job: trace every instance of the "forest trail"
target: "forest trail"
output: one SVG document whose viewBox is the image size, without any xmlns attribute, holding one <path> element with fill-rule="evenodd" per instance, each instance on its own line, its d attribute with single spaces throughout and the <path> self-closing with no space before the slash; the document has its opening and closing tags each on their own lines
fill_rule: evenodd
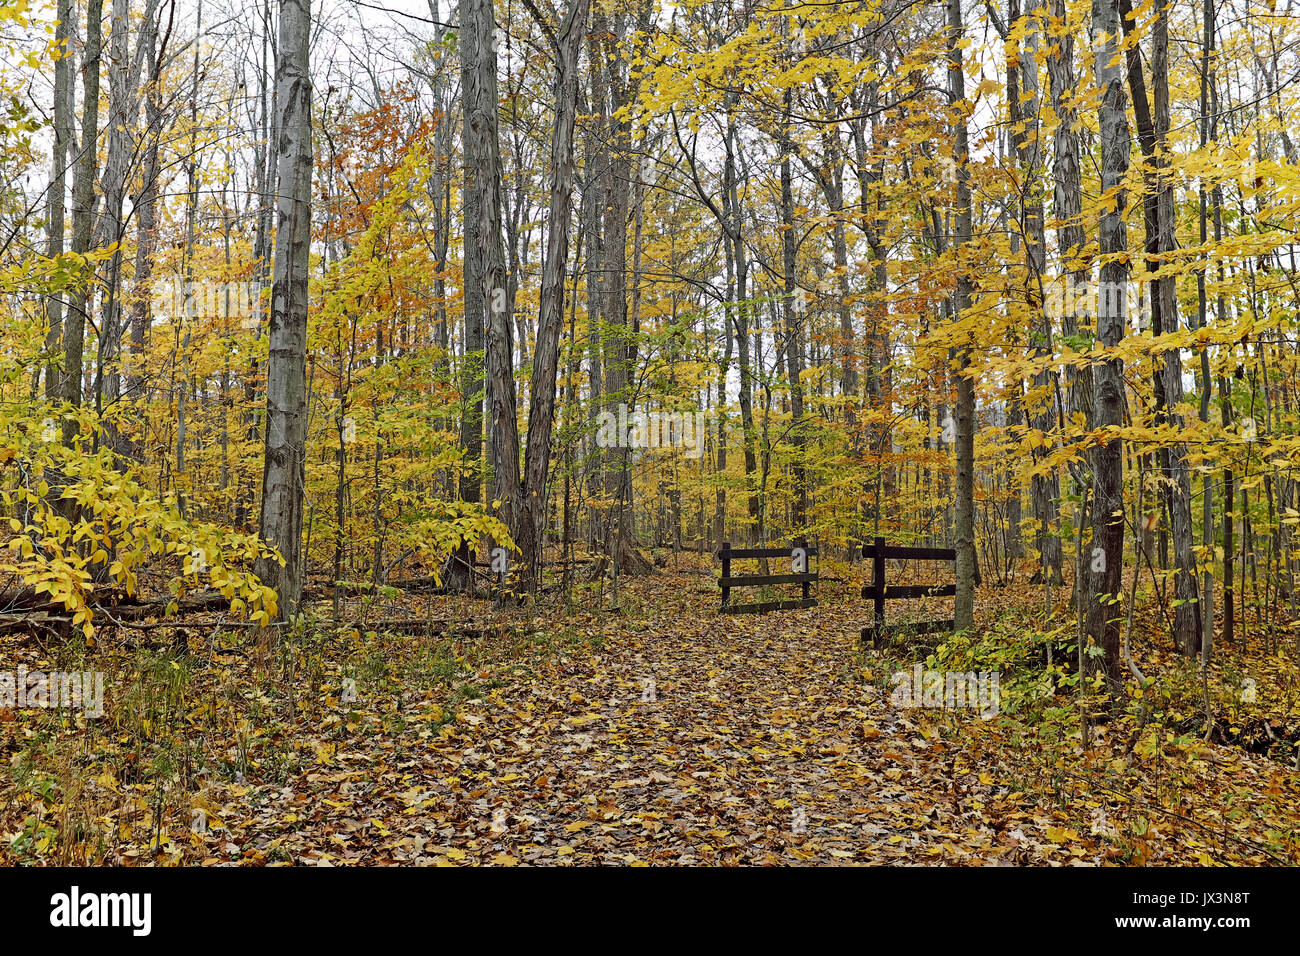
<svg viewBox="0 0 1300 956">
<path fill-rule="evenodd" d="M 680 590 L 656 618 L 665 624 L 623 635 L 591 653 L 553 661 L 553 671 L 500 689 L 464 709 L 453 733 L 438 737 L 425 754 L 413 754 L 406 808 L 383 841 L 402 860 L 423 863 L 847 863 L 922 863 L 1003 864 L 1072 859 L 1059 845 L 1025 837 L 1018 800 L 968 759 L 963 747 L 914 722 L 873 684 L 855 681 L 855 647 L 849 635 L 818 627 L 818 609 L 741 618 L 702 614 Z M 955 719 L 980 722 L 970 711 Z M 1076 841 L 1072 858 L 1085 855 Z"/>
<path fill-rule="evenodd" d="M 1011 622 L 989 635 L 1002 674 L 998 717 L 986 720 L 972 707 L 903 707 L 892 678 L 924 661 L 951 668 L 961 637 L 928 652 L 897 645 L 863 652 L 856 636 L 868 613 L 857 576 L 821 580 L 820 607 L 760 615 L 720 615 L 714 572 L 699 567 L 627 580 L 614 612 L 610 594 L 585 586 L 563 607 L 493 609 L 481 598 L 414 594 L 363 608 L 347 626 L 307 630 L 268 650 L 244 628 L 220 635 L 196 626 L 187 655 L 164 657 L 138 646 L 136 634 L 107 635 L 89 660 L 110 674 L 103 725 L 65 720 L 57 711 L 0 711 L 0 737 L 14 771 L 0 791 L 0 858 L 135 865 L 817 864 L 1087 865 L 1125 863 L 1287 862 L 1300 782 L 1288 765 L 1159 725 L 1137 740 L 1123 723 L 1094 725 L 1088 752 L 1059 726 L 1073 705 L 1067 691 L 1044 699 L 1015 658 Z M 0 636 L 0 650 L 34 671 L 51 666 L 39 643 L 11 632 Z M 983 589 L 976 614 L 990 621 L 1026 589 Z M 87 836 L 56 843 L 53 822 Z M 406 623 L 394 631 L 374 629 L 376 614 Z"/>
</svg>

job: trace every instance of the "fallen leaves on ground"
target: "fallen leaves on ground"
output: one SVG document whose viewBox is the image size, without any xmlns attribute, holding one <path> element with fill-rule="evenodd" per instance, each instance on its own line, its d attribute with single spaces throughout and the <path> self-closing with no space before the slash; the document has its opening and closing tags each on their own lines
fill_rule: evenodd
<svg viewBox="0 0 1300 956">
<path fill-rule="evenodd" d="M 297 662 L 213 646 L 191 672 L 166 753 L 173 766 L 144 771 L 148 732 L 110 709 L 102 729 L 64 720 L 61 730 L 0 714 L 10 761 L 47 759 L 47 772 L 7 781 L 0 854 L 46 862 L 96 862 L 74 854 L 68 834 L 74 822 L 107 837 L 106 863 L 369 865 L 953 864 L 966 865 L 1261 862 L 1295 861 L 1296 775 L 1272 761 L 1212 745 L 1192 753 L 1166 746 L 1136 764 L 1101 727 L 1093 751 L 1050 765 L 1025 742 L 1034 730 L 967 712 L 896 709 L 882 680 L 889 661 L 857 647 L 865 606 L 845 595 L 827 594 L 820 608 L 743 617 L 718 616 L 712 575 L 686 571 L 625 583 L 630 614 L 578 610 L 536 621 L 523 611 L 488 612 L 483 603 L 443 598 L 443 611 L 474 617 L 473 635 L 369 635 L 361 623 Z M 342 700 L 343 673 L 311 670 L 342 658 L 356 675 L 356 700 Z"/>
</svg>

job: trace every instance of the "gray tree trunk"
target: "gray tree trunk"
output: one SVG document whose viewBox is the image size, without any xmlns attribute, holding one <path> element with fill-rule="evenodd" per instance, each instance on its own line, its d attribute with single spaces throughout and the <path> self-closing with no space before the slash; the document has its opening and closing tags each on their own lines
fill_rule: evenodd
<svg viewBox="0 0 1300 956">
<path fill-rule="evenodd" d="M 1026 279 L 1024 288 L 1033 323 L 1031 333 L 1034 356 L 1045 363 L 1051 355 L 1052 326 L 1043 293 L 1046 276 L 1044 199 L 1040 181 L 1044 152 L 1039 130 L 1038 35 L 1034 16 L 1042 0 L 1029 0 L 1023 47 L 1017 50 L 1018 69 L 1008 69 L 1008 86 L 1015 153 L 1023 180 L 1022 229 L 1025 242 Z M 1042 566 L 1039 571 L 1054 585 L 1062 585 L 1062 550 L 1059 535 L 1059 478 L 1054 472 L 1032 478 L 1032 497 Z M 1046 366 L 1034 373 L 1035 400 L 1030 407 L 1030 423 L 1045 436 L 1054 435 L 1056 372 Z M 1014 35 L 1021 16 L 1020 0 L 1010 0 L 1009 25 Z"/>
<path fill-rule="evenodd" d="M 496 26 L 492 0 L 462 0 L 459 6 L 461 27 L 459 43 L 462 60 L 462 94 L 464 98 L 464 151 L 466 174 L 466 199 L 465 288 L 468 295 L 472 282 L 484 308 L 489 422 L 498 515 L 514 536 L 520 495 L 519 442 L 513 369 L 512 325 L 501 223 L 501 182 L 502 170 L 498 126 Z M 472 236 L 467 222 L 472 212 L 477 220 Z"/>
<path fill-rule="evenodd" d="M 277 590 L 281 619 L 295 611 L 301 598 L 305 571 L 302 550 L 306 425 L 306 340 L 308 309 L 308 277 L 311 219 L 312 135 L 311 116 L 312 96 L 309 60 L 310 10 L 306 0 L 280 0 L 279 50 L 276 75 L 276 93 L 281 119 L 278 153 L 277 223 L 270 323 L 266 397 L 265 455 L 260 522 L 261 537 L 279 550 L 285 565 L 264 558 L 257 563 L 257 575 Z"/>
<path fill-rule="evenodd" d="M 96 380 L 96 400 L 98 409 L 112 408 L 122 395 L 120 359 L 123 332 L 122 251 L 120 244 L 125 240 L 127 224 L 124 218 L 125 195 L 133 161 L 138 152 L 137 125 L 139 110 L 138 88 L 144 56 L 148 49 L 159 0 L 148 0 L 133 55 L 130 49 L 129 0 L 113 0 L 110 48 L 110 84 L 106 163 L 103 178 L 105 208 L 101 223 L 101 244 L 118 244 L 111 258 L 105 288 Z M 116 452 L 122 452 L 120 436 L 110 418 L 103 423 L 107 444 Z"/>
<path fill-rule="evenodd" d="M 1047 63 L 1052 109 L 1058 120 L 1053 136 L 1053 216 L 1061 223 L 1057 230 L 1059 273 L 1054 293 L 1061 303 L 1061 330 L 1066 342 L 1079 347 L 1079 317 L 1074 304 L 1083 301 L 1083 294 L 1091 278 L 1090 265 L 1084 257 L 1086 237 L 1082 222 L 1082 193 L 1079 140 L 1075 128 L 1077 110 L 1068 98 L 1077 87 L 1074 71 L 1074 37 L 1064 30 L 1053 33 L 1054 40 L 1049 48 Z M 1070 419 L 1081 416 L 1084 427 L 1093 427 L 1093 376 L 1090 364 L 1079 364 L 1066 368 L 1065 415 Z M 1050 0 L 1049 13 L 1054 24 L 1063 24 L 1066 16 L 1066 0 Z M 1076 609 L 1081 609 L 1085 603 L 1086 583 L 1083 576 L 1077 574 L 1074 584 Z M 1083 548 L 1083 531 L 1076 528 L 1076 549 Z"/>
<path fill-rule="evenodd" d="M 587 37 L 590 80 L 586 110 L 590 117 L 585 125 L 582 227 L 585 247 L 585 286 L 587 319 L 586 352 L 588 375 L 588 415 L 589 433 L 594 436 L 596 419 L 603 394 L 603 353 L 601 325 L 604 299 L 604 251 L 601 224 L 608 178 L 607 160 L 601 147 L 606 135 L 608 104 L 603 72 L 598 66 L 601 55 L 597 35 L 606 29 L 603 15 L 598 7 L 590 12 L 591 28 Z M 589 437 L 584 476 L 591 498 L 598 498 L 604 485 L 603 455 L 594 448 L 594 438 Z M 589 511 L 588 545 L 594 552 L 597 541 L 603 538 L 603 511 L 594 503 Z"/>
<path fill-rule="evenodd" d="M 759 499 L 755 483 L 757 469 L 756 436 L 753 412 L 753 377 L 750 341 L 750 317 L 754 313 L 749 302 L 748 278 L 749 262 L 743 234 L 743 214 L 739 188 L 743 174 L 739 161 L 739 134 L 733 113 L 728 109 L 723 194 L 724 208 L 729 225 L 726 240 L 731 247 L 736 281 L 736 304 L 732 312 L 736 338 L 739 377 L 738 398 L 741 412 L 742 442 L 748 498 L 749 525 L 745 533 L 750 543 L 757 542 L 762 532 Z"/>
<path fill-rule="evenodd" d="M 1203 660 L 1208 661 L 1212 653 L 1215 620 L 1214 581 L 1214 556 L 1215 532 L 1213 508 L 1214 504 L 1214 479 L 1211 471 L 1206 470 L 1202 479 L 1202 542 L 1207 558 L 1202 570 L 1200 600 Z M 1203 0 L 1203 39 L 1200 62 L 1200 109 L 1199 136 L 1202 149 L 1207 145 L 1215 128 L 1210 113 L 1210 64 L 1215 34 L 1215 16 L 1213 0 Z M 1201 347 L 1197 385 L 1200 392 L 1199 418 L 1203 423 L 1209 423 L 1212 381 L 1208 348 Z M 1197 270 L 1198 303 L 1197 328 L 1206 328 L 1208 319 L 1206 271 Z M 1206 186 L 1202 183 L 1199 190 L 1199 239 L 1204 248 L 1208 240 L 1208 207 Z"/>
<path fill-rule="evenodd" d="M 627 225 L 631 205 L 632 167 L 632 123 L 627 111 L 638 95 L 639 77 L 631 68 L 623 40 L 649 29 L 650 4 L 640 3 L 634 22 L 624 14 L 615 15 L 612 28 L 602 34 L 604 84 L 609 96 L 610 114 L 607 120 L 604 151 L 608 172 L 605 188 L 603 216 L 604 292 L 603 317 L 610 331 L 604 344 L 605 397 L 608 404 L 627 404 L 630 416 L 637 398 L 632 389 L 637 352 L 636 329 L 629 323 L 628 288 Z M 605 494 L 612 501 L 613 519 L 606 524 L 603 545 L 607 562 L 618 573 L 637 573 L 649 569 L 649 562 L 636 550 L 633 529 L 633 490 L 630 447 L 622 440 L 617 447 L 604 450 Z"/>
<path fill-rule="evenodd" d="M 112 0 L 109 51 L 109 102 L 106 161 L 102 179 L 104 213 L 101 222 L 101 244 L 119 243 L 124 237 L 123 210 L 127 171 L 132 145 L 130 141 L 134 118 L 130 102 L 132 95 L 130 87 L 128 0 Z M 103 296 L 100 345 L 97 356 L 96 401 L 98 408 L 113 406 L 120 394 L 120 371 L 117 363 L 121 337 L 121 308 L 120 289 L 122 254 L 120 246 L 111 255 Z M 116 448 L 116 435 L 111 423 L 105 422 L 109 447 Z"/>
<path fill-rule="evenodd" d="M 187 458 L 188 398 L 191 387 L 191 339 L 197 318 L 194 271 L 194 250 L 196 238 L 199 197 L 198 169 L 200 158 L 197 138 L 198 120 L 199 47 L 194 43 L 189 107 L 190 117 L 190 133 L 187 159 L 186 236 L 182 260 L 182 271 L 184 295 L 184 311 L 176 332 L 173 368 L 179 365 L 180 375 L 172 377 L 172 390 L 176 400 L 175 479 L 179 511 L 184 515 L 187 504 L 187 492 L 191 483 L 187 474 Z M 202 3 L 197 7 L 197 28 L 201 35 Z"/>
<path fill-rule="evenodd" d="M 69 98 L 72 82 L 71 20 L 73 15 L 71 0 L 58 0 L 55 39 L 61 55 L 55 62 L 52 161 L 47 232 L 47 254 L 52 260 L 64 253 L 68 154 L 72 122 Z M 46 304 L 46 339 L 45 398 L 52 403 L 63 394 L 58 365 L 54 357 L 62 351 L 63 317 L 63 300 L 60 295 L 49 295 Z"/>
<path fill-rule="evenodd" d="M 1131 46 L 1126 55 L 1128 77 L 1146 170 L 1144 204 L 1148 272 L 1156 272 L 1176 249 L 1174 186 L 1167 174 L 1168 160 L 1164 150 L 1170 125 L 1168 75 L 1168 9 L 1160 6 L 1153 26 L 1151 58 L 1152 83 L 1151 100 L 1148 104 L 1139 49 Z M 1159 458 L 1164 471 L 1163 498 L 1169 511 L 1174 550 L 1175 581 L 1174 640 L 1179 652 L 1191 656 L 1201 652 L 1201 628 L 1191 512 L 1191 491 L 1186 444 L 1176 442 L 1160 449 Z M 1184 424 L 1179 409 L 1183 399 L 1181 355 L 1179 349 L 1168 349 L 1156 380 L 1157 422 L 1171 424 L 1176 435 Z M 1157 336 L 1179 330 L 1175 275 L 1165 275 L 1153 280 L 1150 286 L 1153 331 Z M 1130 0 L 1120 0 L 1119 10 L 1125 35 L 1131 35 Z"/>
<path fill-rule="evenodd" d="M 868 431 L 868 446 L 877 457 L 878 469 L 869 516 L 872 520 L 872 536 L 879 535 L 881 518 L 893 515 L 898 510 L 893 498 L 896 485 L 896 468 L 889 459 L 892 452 L 892 436 L 889 426 L 892 383 L 889 313 L 887 249 L 884 236 L 884 211 L 879 186 L 883 178 L 883 166 L 869 162 L 865 121 L 863 117 L 851 124 L 859 187 L 860 227 L 867 239 L 872 266 L 870 318 L 865 333 L 866 372 L 863 383 L 864 398 L 884 414 L 876 415 Z M 855 110 L 864 106 L 874 112 L 878 102 L 876 87 L 870 86 L 860 101 L 854 100 Z"/>
<path fill-rule="evenodd" d="M 1130 138 L 1120 57 L 1119 0 L 1093 0 L 1093 18 L 1096 82 L 1102 96 L 1099 108 L 1102 192 L 1113 199 L 1100 217 L 1099 252 L 1103 259 L 1097 309 L 1097 339 L 1104 348 L 1114 348 L 1125 335 L 1124 297 L 1129 279 L 1125 217 L 1127 199 L 1122 187 L 1129 165 Z M 1113 436 L 1094 451 L 1093 550 L 1087 559 L 1091 574 L 1085 626 L 1090 639 L 1102 649 L 1108 687 L 1114 700 L 1121 690 L 1120 617 L 1118 600 L 1123 560 L 1123 441 Z M 1117 428 L 1123 424 L 1124 399 L 1123 360 L 1111 357 L 1097 363 L 1093 375 L 1095 423 L 1100 428 Z"/>
<path fill-rule="evenodd" d="M 956 593 L 953 624 L 957 630 L 968 630 L 974 626 L 974 598 L 977 572 L 974 533 L 974 476 L 975 388 L 973 378 L 963 373 L 969 364 L 969 353 L 963 349 L 958 354 L 957 395 L 954 419 L 957 465 L 954 540 L 956 552 Z M 957 169 L 957 203 L 953 252 L 959 261 L 972 235 L 972 204 L 968 165 L 969 160 L 966 123 L 964 115 L 955 128 L 954 152 Z M 954 104 L 963 103 L 965 95 L 961 42 L 963 35 L 961 0 L 948 0 L 948 73 L 950 98 Z M 971 302 L 971 280 L 964 267 L 959 265 L 953 303 L 953 319 L 958 322 Z"/>
<path fill-rule="evenodd" d="M 83 57 L 83 105 L 81 153 L 74 171 L 72 253 L 86 255 L 92 247 L 95 220 L 100 79 L 100 67 L 102 56 L 102 0 L 87 0 L 87 28 Z M 63 333 L 64 362 L 62 371 L 61 396 L 76 409 L 82 405 L 84 339 L 90 296 L 89 281 L 82 281 L 71 292 Z M 63 422 L 63 441 L 70 446 L 78 432 L 77 422 L 70 417 Z"/>
<path fill-rule="evenodd" d="M 159 82 L 164 54 L 157 49 L 157 21 L 153 18 L 145 18 L 137 51 L 148 64 L 144 109 L 145 122 L 141 188 L 135 199 L 137 242 L 133 282 L 135 290 L 129 320 L 131 352 L 139 357 L 144 351 L 147 331 L 151 322 L 150 291 L 157 224 L 158 182 L 160 171 L 159 149 L 161 113 Z M 126 379 L 125 390 L 129 400 L 138 400 L 143 379 L 133 375 Z"/>
<path fill-rule="evenodd" d="M 547 237 L 540 296 L 540 310 L 534 360 L 526 453 L 525 484 L 517 542 L 521 549 L 526 582 L 531 588 L 539 581 L 547 498 L 546 487 L 550 461 L 559 348 L 564 316 L 564 285 L 567 265 L 572 199 L 575 178 L 574 145 L 578 83 L 578 62 L 590 0 L 573 0 L 555 39 L 556 87 L 551 152 L 551 175 Z"/>
<path fill-rule="evenodd" d="M 784 292 L 782 307 L 782 320 L 785 336 L 785 354 L 791 398 L 791 436 L 795 451 L 792 473 L 794 492 L 792 523 L 796 529 L 802 529 L 807 508 L 807 487 L 804 457 L 806 443 L 802 428 L 804 402 L 801 376 L 803 365 L 802 330 L 805 308 L 799 308 L 802 292 L 798 289 L 792 175 L 790 155 L 793 149 L 789 134 L 789 119 L 792 102 L 791 92 L 787 89 L 784 102 L 785 112 L 783 119 L 783 152 L 780 168 L 782 231 L 782 265 Z"/>
<path fill-rule="evenodd" d="M 476 503 L 482 501 L 481 461 L 482 455 L 485 319 L 487 304 L 484 291 L 485 265 L 474 251 L 480 248 L 482 190 L 476 184 L 477 171 L 471 164 L 468 146 L 471 108 L 470 90 L 477 85 L 474 57 L 477 46 L 473 0 L 459 0 L 462 110 L 462 123 L 466 148 L 463 153 L 463 252 L 462 259 L 463 337 L 461 376 L 461 412 L 460 445 L 463 452 L 463 465 L 459 480 L 459 495 L 462 501 Z M 472 542 L 463 540 L 443 568 L 444 585 L 450 590 L 464 590 L 472 585 Z"/>
<path fill-rule="evenodd" d="M 1173 539 L 1175 574 L 1174 640 L 1180 652 L 1188 656 L 1198 655 L 1203 647 L 1191 501 L 1191 485 L 1187 446 L 1179 440 L 1169 448 L 1171 530 Z M 1177 248 L 1174 187 L 1173 181 L 1166 173 L 1168 160 L 1165 148 L 1170 126 L 1169 77 L 1169 6 L 1162 4 L 1158 6 L 1153 38 L 1152 75 L 1157 168 L 1160 172 L 1157 199 L 1158 250 L 1162 261 L 1168 262 Z M 1177 348 L 1165 351 L 1163 373 L 1168 417 L 1177 435 L 1185 424 L 1180 409 L 1184 397 L 1181 352 Z M 1157 280 L 1156 293 L 1160 300 L 1161 334 L 1178 332 L 1179 318 L 1175 275 L 1166 275 Z"/>
</svg>

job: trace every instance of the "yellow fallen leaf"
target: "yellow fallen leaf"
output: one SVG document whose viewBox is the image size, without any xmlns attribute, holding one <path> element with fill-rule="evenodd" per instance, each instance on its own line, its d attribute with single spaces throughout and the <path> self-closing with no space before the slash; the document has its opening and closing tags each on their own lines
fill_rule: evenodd
<svg viewBox="0 0 1300 956">
<path fill-rule="evenodd" d="M 1072 829 L 1052 826 L 1048 828 L 1046 832 L 1047 839 L 1054 843 L 1061 844 L 1079 839 L 1079 833 Z"/>
</svg>

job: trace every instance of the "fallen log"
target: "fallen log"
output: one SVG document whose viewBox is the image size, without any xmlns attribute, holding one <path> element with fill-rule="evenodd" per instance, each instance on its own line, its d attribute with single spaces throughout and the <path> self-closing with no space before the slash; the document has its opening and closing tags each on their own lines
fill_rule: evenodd
<svg viewBox="0 0 1300 956">
<path fill-rule="evenodd" d="M 229 606 L 229 599 L 219 592 L 204 592 L 175 598 L 171 597 L 143 600 L 115 591 L 102 596 L 97 592 L 91 592 L 94 599 L 89 605 L 93 611 L 110 612 L 120 620 L 138 620 L 154 615 L 164 616 L 170 605 L 175 604 L 175 614 L 225 609 Z M 25 614 L 43 614 L 62 615 L 68 611 L 62 603 L 51 601 L 29 589 L 0 595 L 0 613 L 10 617 Z M 116 602 L 113 597 L 121 597 Z"/>
</svg>

